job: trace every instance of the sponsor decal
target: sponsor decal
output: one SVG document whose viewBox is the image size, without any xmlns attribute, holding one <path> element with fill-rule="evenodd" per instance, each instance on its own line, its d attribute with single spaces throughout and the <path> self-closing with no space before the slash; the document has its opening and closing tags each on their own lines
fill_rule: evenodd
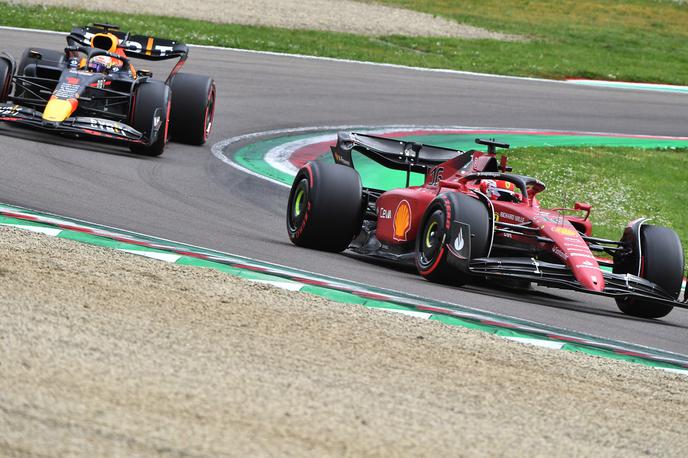
<svg viewBox="0 0 688 458">
<path fill-rule="evenodd" d="M 558 246 L 554 245 L 552 248 L 552 252 L 560 258 L 565 261 L 567 261 L 569 257 L 565 252 L 561 250 Z"/>
<path fill-rule="evenodd" d="M 580 257 L 588 259 L 595 259 L 593 255 L 585 253 L 570 252 L 570 256 L 573 257 Z"/>
<path fill-rule="evenodd" d="M 122 41 L 120 38 L 121 47 L 134 52 L 140 53 L 144 51 L 144 44 L 134 40 Z M 161 56 L 165 56 L 168 52 L 173 51 L 174 48 L 171 46 L 159 45 L 152 46 L 154 42 L 154 38 L 150 37 L 147 44 L 146 48 L 147 52 L 153 49 L 159 52 Z M 90 43 L 91 38 L 95 35 L 93 32 L 84 32 L 84 39 Z"/>
<path fill-rule="evenodd" d="M 587 250 L 587 245 L 584 241 L 577 237 L 567 237 L 569 236 L 565 237 L 562 244 L 567 247 L 569 247 Z"/>
<path fill-rule="evenodd" d="M 20 109 L 20 107 L 16 105 L 11 105 L 13 106 L 0 106 L 0 115 L 15 115 L 19 113 Z"/>
<path fill-rule="evenodd" d="M 391 210 L 380 207 L 378 210 L 378 218 L 381 219 L 391 219 L 392 217 L 392 212 Z"/>
<path fill-rule="evenodd" d="M 447 245 L 449 252 L 452 253 L 453 257 L 462 260 L 467 260 L 470 256 L 470 226 L 464 223 L 458 223 L 458 227 L 454 228 L 449 236 L 453 238 Z"/>
<path fill-rule="evenodd" d="M 518 223 L 522 223 L 526 221 L 524 217 L 501 211 L 496 219 L 498 221 L 502 218 L 506 220 L 512 221 Z"/>
<path fill-rule="evenodd" d="M 395 211 L 393 221 L 393 228 L 394 230 L 393 239 L 399 241 L 407 241 L 407 235 L 411 226 L 412 214 L 410 205 L 407 200 L 402 200 L 398 205 Z"/>
<path fill-rule="evenodd" d="M 573 236 L 578 235 L 578 232 L 574 229 L 566 227 L 555 227 L 551 230 L 560 234 L 569 236 Z"/>
<path fill-rule="evenodd" d="M 67 83 L 72 85 L 76 85 L 79 84 L 79 79 L 75 77 L 67 77 L 66 80 Z"/>
<path fill-rule="evenodd" d="M 414 152 L 413 147 L 413 145 L 412 144 L 408 144 L 405 149 L 404 152 L 404 156 L 412 158 L 416 156 L 415 150 Z"/>
<path fill-rule="evenodd" d="M 122 134 L 122 130 L 118 123 L 112 121 L 96 118 L 90 118 L 90 126 L 94 129 L 102 130 L 118 134 Z"/>
<path fill-rule="evenodd" d="M 592 262 L 588 261 L 584 261 L 584 262 L 575 265 L 576 268 L 590 268 L 595 266 Z"/>
<path fill-rule="evenodd" d="M 537 215 L 540 220 L 555 224 L 561 224 L 563 220 L 563 217 L 557 217 L 551 216 L 541 212 Z"/>
<path fill-rule="evenodd" d="M 457 252 L 461 252 L 465 244 L 463 236 L 463 228 L 459 228 L 459 233 L 454 241 L 453 247 Z"/>
<path fill-rule="evenodd" d="M 53 94 L 53 96 L 62 99 L 68 99 L 73 98 L 76 93 L 78 92 L 79 88 L 79 84 L 74 84 L 67 82 L 62 82 L 58 87 Z"/>
</svg>

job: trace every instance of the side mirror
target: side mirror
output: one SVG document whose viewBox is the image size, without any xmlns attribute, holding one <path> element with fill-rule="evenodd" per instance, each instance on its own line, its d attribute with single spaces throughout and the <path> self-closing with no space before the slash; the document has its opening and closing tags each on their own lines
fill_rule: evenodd
<svg viewBox="0 0 688 458">
<path fill-rule="evenodd" d="M 512 167 L 508 166 L 507 163 L 507 156 L 503 155 L 502 155 L 500 159 L 500 166 L 499 166 L 502 173 L 510 172 L 513 170 Z"/>
<path fill-rule="evenodd" d="M 586 213 L 585 218 L 583 219 L 587 220 L 591 211 L 592 207 L 592 205 L 587 203 L 579 202 L 575 202 L 574 207 L 575 210 L 580 211 L 585 211 Z"/>
</svg>

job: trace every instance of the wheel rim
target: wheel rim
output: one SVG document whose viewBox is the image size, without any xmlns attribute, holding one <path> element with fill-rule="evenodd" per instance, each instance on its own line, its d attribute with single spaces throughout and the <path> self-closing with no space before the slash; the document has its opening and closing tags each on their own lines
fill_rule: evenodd
<svg viewBox="0 0 688 458">
<path fill-rule="evenodd" d="M 206 109 L 204 127 L 204 138 L 206 141 L 208 137 L 212 128 L 214 114 L 215 96 L 215 89 L 214 85 L 209 93 L 208 102 Z"/>
<path fill-rule="evenodd" d="M 297 185 L 293 192 L 289 207 L 289 221 L 290 229 L 292 232 L 297 230 L 302 224 L 306 214 L 308 199 L 309 184 L 307 179 L 303 178 Z"/>
<path fill-rule="evenodd" d="M 441 251 L 442 244 L 444 240 L 444 216 L 441 210 L 437 210 L 429 217 L 423 231 L 421 241 L 419 252 L 419 260 L 422 267 L 430 266 L 436 261 L 437 257 Z"/>
</svg>

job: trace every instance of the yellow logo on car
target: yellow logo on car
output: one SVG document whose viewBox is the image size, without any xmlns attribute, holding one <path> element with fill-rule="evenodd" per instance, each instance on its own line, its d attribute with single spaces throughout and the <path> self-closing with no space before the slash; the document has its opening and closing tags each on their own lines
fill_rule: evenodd
<svg viewBox="0 0 688 458">
<path fill-rule="evenodd" d="M 393 224 L 394 234 L 392 239 L 399 241 L 407 241 L 407 234 L 411 226 L 411 209 L 409 204 L 406 200 L 402 200 L 397 207 L 394 215 Z"/>
<path fill-rule="evenodd" d="M 570 228 L 557 226 L 559 227 L 557 227 L 553 228 L 553 231 L 563 235 L 572 236 L 578 235 L 578 232 L 575 230 Z"/>
</svg>

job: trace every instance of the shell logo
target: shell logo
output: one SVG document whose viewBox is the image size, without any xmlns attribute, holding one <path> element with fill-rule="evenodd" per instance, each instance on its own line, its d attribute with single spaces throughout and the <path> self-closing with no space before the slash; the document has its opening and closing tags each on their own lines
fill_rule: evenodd
<svg viewBox="0 0 688 458">
<path fill-rule="evenodd" d="M 395 211 L 393 219 L 393 228 L 394 230 L 393 239 L 399 241 L 407 241 L 407 235 L 410 229 L 411 225 L 412 214 L 410 205 L 406 200 L 402 200 L 398 205 Z"/>
</svg>

